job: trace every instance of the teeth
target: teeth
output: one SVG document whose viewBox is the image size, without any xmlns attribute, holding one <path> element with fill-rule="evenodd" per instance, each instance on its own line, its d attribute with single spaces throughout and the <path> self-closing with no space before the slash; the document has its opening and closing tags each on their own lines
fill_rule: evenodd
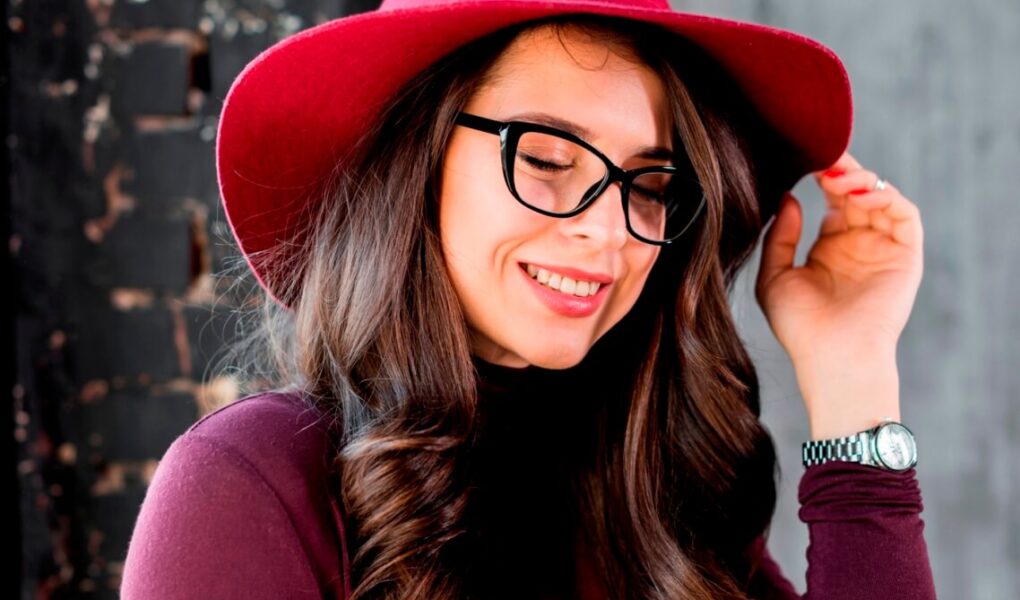
<svg viewBox="0 0 1020 600">
<path fill-rule="evenodd" d="M 529 275 L 534 278 L 540 283 L 557 290 L 563 293 L 583 297 L 594 295 L 600 287 L 600 283 L 596 282 L 579 281 L 556 273 L 552 273 L 544 268 L 539 268 L 527 263 L 526 268 Z"/>
</svg>

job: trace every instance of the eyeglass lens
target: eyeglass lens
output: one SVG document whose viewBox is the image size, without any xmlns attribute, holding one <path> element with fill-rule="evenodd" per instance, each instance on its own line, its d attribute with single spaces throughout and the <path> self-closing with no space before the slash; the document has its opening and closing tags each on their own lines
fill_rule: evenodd
<svg viewBox="0 0 1020 600">
<path fill-rule="evenodd" d="M 599 157 L 584 147 L 563 138 L 539 132 L 525 132 L 520 136 L 514 159 L 514 180 L 517 193 L 524 202 L 539 209 L 554 213 L 566 213 L 574 209 L 593 193 L 607 173 L 607 166 Z M 684 231 L 697 215 L 702 196 L 700 186 L 694 176 L 681 171 L 675 174 L 659 172 L 644 173 L 634 178 L 629 190 L 628 217 L 631 227 L 639 235 L 652 241 L 669 239 Z"/>
</svg>

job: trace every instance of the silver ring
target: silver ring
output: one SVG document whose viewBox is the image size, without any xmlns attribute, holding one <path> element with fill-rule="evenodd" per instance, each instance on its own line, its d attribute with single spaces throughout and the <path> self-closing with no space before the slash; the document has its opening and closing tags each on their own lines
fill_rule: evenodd
<svg viewBox="0 0 1020 600">
<path fill-rule="evenodd" d="M 876 182 L 872 190 L 873 191 L 880 191 L 886 189 L 887 185 L 887 181 L 879 177 Z"/>
</svg>

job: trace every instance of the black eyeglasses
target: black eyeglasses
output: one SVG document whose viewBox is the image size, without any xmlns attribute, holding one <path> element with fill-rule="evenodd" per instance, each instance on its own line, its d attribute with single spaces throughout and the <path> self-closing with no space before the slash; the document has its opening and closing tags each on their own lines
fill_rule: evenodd
<svg viewBox="0 0 1020 600">
<path fill-rule="evenodd" d="M 524 206 L 547 216 L 565 218 L 577 215 L 592 205 L 605 189 L 614 182 L 621 181 L 621 199 L 629 233 L 642 242 L 657 245 L 667 245 L 679 238 L 697 219 L 705 204 L 705 198 L 698 180 L 691 168 L 683 169 L 673 166 L 653 166 L 624 170 L 616 165 L 597 149 L 577 136 L 548 125 L 519 121 L 503 122 L 460 111 L 454 123 L 499 136 L 504 179 L 513 196 Z"/>
</svg>

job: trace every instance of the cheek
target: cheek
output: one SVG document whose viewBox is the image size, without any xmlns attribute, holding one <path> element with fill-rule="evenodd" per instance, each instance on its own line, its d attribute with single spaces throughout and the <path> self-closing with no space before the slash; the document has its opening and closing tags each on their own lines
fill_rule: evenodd
<svg viewBox="0 0 1020 600">
<path fill-rule="evenodd" d="M 648 274 L 649 276 L 661 252 L 661 248 L 655 246 L 644 258 L 644 280 L 647 280 Z"/>
<path fill-rule="evenodd" d="M 440 231 L 446 246 L 453 250 L 462 245 L 471 243 L 472 236 L 480 237 L 488 214 L 495 208 L 493 198 L 499 190 L 493 188 L 489 183 L 499 175 L 497 159 L 495 167 L 479 156 L 479 149 L 466 142 L 462 136 L 454 134 L 443 162 L 439 194 Z"/>
<path fill-rule="evenodd" d="M 457 191 L 458 184 L 444 184 L 439 201 L 439 226 L 442 251 L 450 277 L 463 305 L 465 277 L 466 273 L 477 270 L 471 263 L 471 258 L 476 255 L 471 250 L 477 247 L 479 240 L 473 239 L 472 234 L 478 230 L 472 224 L 478 220 L 472 213 L 470 204 L 459 200 L 464 196 Z"/>
<path fill-rule="evenodd" d="M 476 164 L 470 156 L 457 155 L 456 168 L 444 167 L 439 199 L 439 226 L 442 249 L 449 273 L 461 302 L 471 315 L 480 301 L 480 297 L 493 287 L 494 278 L 499 277 L 498 266 L 501 248 L 515 237 L 512 221 L 505 214 L 508 204 L 501 188 L 493 186 L 491 181 L 500 184 L 499 173 L 489 173 L 484 165 Z"/>
<path fill-rule="evenodd" d="M 443 250 L 448 265 L 452 271 L 475 254 L 481 241 L 481 224 L 485 215 L 484 197 L 481 193 L 477 179 L 470 176 L 471 168 L 470 160 L 454 146 L 448 155 L 443 168 L 439 196 L 439 227 Z"/>
<path fill-rule="evenodd" d="M 513 249 L 540 234 L 543 227 L 548 225 L 542 216 L 520 205 L 506 188 L 498 161 L 484 160 L 471 154 L 457 153 L 444 166 L 439 198 L 439 225 L 444 255 L 451 270 L 460 269 L 454 276 L 460 276 L 462 283 L 469 284 L 467 268 L 474 269 L 473 279 L 487 280 L 500 275 L 499 270 L 507 266 L 501 263 Z"/>
<path fill-rule="evenodd" d="M 622 299 L 626 306 L 621 307 L 623 313 L 629 312 L 637 300 L 643 290 L 648 278 L 661 250 L 657 247 L 635 247 L 626 259 L 628 266 L 628 284 L 626 290 L 625 298 Z"/>
</svg>

